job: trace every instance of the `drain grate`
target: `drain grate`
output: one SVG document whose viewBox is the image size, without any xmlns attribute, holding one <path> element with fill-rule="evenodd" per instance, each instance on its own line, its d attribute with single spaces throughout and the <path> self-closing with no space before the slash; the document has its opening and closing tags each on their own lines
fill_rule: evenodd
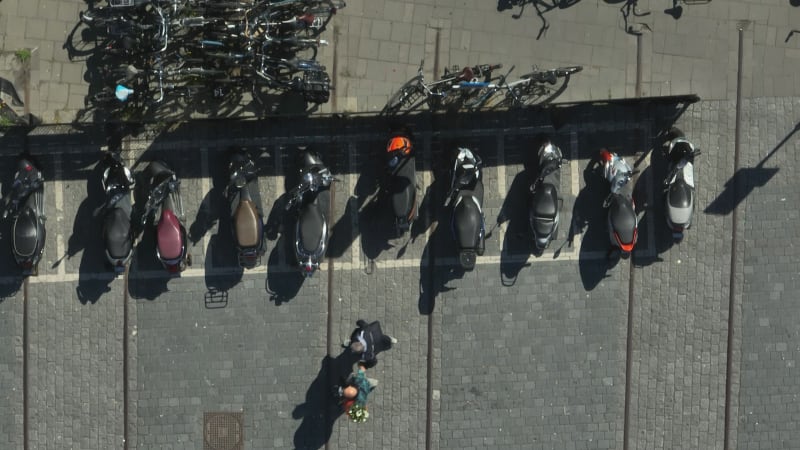
<svg viewBox="0 0 800 450">
<path fill-rule="evenodd" d="M 244 450 L 243 421 L 243 412 L 206 412 L 204 415 L 204 450 Z"/>
</svg>

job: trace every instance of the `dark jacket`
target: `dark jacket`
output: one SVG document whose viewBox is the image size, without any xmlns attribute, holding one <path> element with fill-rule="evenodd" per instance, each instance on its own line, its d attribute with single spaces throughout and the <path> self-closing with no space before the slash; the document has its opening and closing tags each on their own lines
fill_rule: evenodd
<svg viewBox="0 0 800 450">
<path fill-rule="evenodd" d="M 360 357 L 360 361 L 368 368 L 374 367 L 377 363 L 377 353 L 390 349 L 392 346 L 391 338 L 383 334 L 379 320 L 368 324 L 363 320 L 358 320 L 356 324 L 358 328 L 354 330 L 351 336 L 351 342 L 358 342 L 362 337 L 365 344 L 365 349 Z"/>
</svg>

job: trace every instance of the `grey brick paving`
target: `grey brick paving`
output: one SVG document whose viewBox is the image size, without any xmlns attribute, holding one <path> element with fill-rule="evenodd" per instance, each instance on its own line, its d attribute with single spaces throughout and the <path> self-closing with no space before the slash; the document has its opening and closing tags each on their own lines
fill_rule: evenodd
<svg viewBox="0 0 800 450">
<path fill-rule="evenodd" d="M 245 276 L 242 282 L 229 292 L 227 308 L 210 311 L 204 307 L 205 285 L 192 279 L 176 279 L 169 282 L 171 293 L 154 301 L 142 300 L 137 301 L 136 349 L 137 384 L 135 388 L 137 427 L 136 448 L 201 448 L 203 412 L 244 411 L 247 448 L 319 448 L 319 426 L 325 422 L 318 418 L 321 396 L 331 392 L 315 381 L 326 352 L 325 333 L 325 277 L 319 277 L 306 284 L 291 302 L 276 307 L 265 293 L 263 276 Z M 148 280 L 137 280 L 132 283 L 146 283 Z"/>
<path fill-rule="evenodd" d="M 702 212 L 713 200 L 719 197 L 730 174 L 734 124 L 727 116 L 727 111 L 734 106 L 727 102 L 705 102 L 692 106 L 677 123 L 704 153 L 697 158 L 695 176 L 698 198 L 695 222 L 682 243 L 673 246 L 664 219 L 662 197 L 656 193 L 656 202 L 646 212 L 654 216 L 655 235 L 659 261 L 645 265 L 636 273 L 632 380 L 631 425 L 632 448 L 722 448 L 723 441 L 727 334 L 727 306 L 731 221 L 730 216 L 706 214 Z M 653 149 L 650 175 L 657 187 L 663 178 L 665 165 L 657 147 Z"/>
<path fill-rule="evenodd" d="M 798 228 L 794 226 L 800 201 L 797 178 L 791 174 L 798 165 L 798 136 L 794 133 L 800 104 L 796 99 L 761 99 L 747 103 L 747 124 L 743 130 L 743 148 L 742 167 L 753 168 L 750 176 L 740 179 L 740 185 L 748 194 L 742 204 L 745 240 L 742 244 L 741 320 L 740 387 L 737 440 L 740 448 L 792 448 L 798 440 L 796 422 L 799 414 L 797 398 L 800 393 L 796 363 L 800 350 L 797 344 L 798 329 L 796 297 L 798 282 L 796 245 L 787 243 L 796 240 Z M 778 168 L 771 179 L 767 180 L 770 169 Z M 769 138 L 758 138 L 765 133 Z M 787 135 L 789 140 L 780 145 Z"/>
<path fill-rule="evenodd" d="M 494 266 L 483 267 L 447 284 L 456 289 L 442 294 L 436 303 L 442 314 L 442 365 L 441 448 L 621 448 L 624 397 L 626 273 L 619 266 L 593 291 L 586 293 L 575 276 L 574 263 L 538 263 L 534 262 L 513 286 L 502 286 Z"/>
<path fill-rule="evenodd" d="M 291 175 L 290 149 L 232 126 L 223 137 L 189 127 L 132 143 L 128 162 L 160 155 L 175 165 L 183 182 L 188 224 L 199 231 L 191 249 L 195 262 L 192 277 L 169 280 L 155 276 L 152 246 L 145 243 L 132 268 L 130 445 L 139 448 L 202 448 L 202 412 L 216 410 L 244 410 L 246 448 L 319 448 L 329 435 L 331 448 L 418 448 L 424 443 L 426 318 L 418 288 L 435 287 L 433 448 L 621 448 L 628 262 L 606 271 L 586 254 L 605 249 L 600 213 L 590 216 L 581 250 L 564 249 L 579 261 L 519 260 L 525 250 L 514 234 L 525 221 L 513 220 L 495 229 L 486 256 L 500 259 L 454 280 L 444 265 L 450 250 L 442 225 L 428 242 L 428 221 L 444 220 L 437 212 L 421 218 L 412 242 L 380 236 L 379 220 L 366 205 L 375 168 L 370 159 L 382 151 L 384 135 L 350 144 L 329 138 L 333 172 L 342 177 L 335 194 L 333 349 L 358 318 L 379 319 L 402 343 L 382 356 L 375 374 L 382 384 L 371 398 L 372 419 L 359 427 L 340 417 L 330 428 L 319 408 L 327 388 L 324 371 L 327 271 L 301 286 L 284 272 L 290 251 L 272 236 L 265 261 L 270 271 L 220 277 L 212 271 L 227 267 L 225 219 L 203 224 L 203 206 L 217 206 L 221 151 L 230 143 L 263 148 L 261 189 L 266 214 L 285 188 L 275 176 Z M 704 151 L 697 164 L 698 219 L 682 245 L 666 245 L 658 195 L 646 211 L 636 262 L 630 448 L 718 448 L 722 447 L 732 205 L 739 204 L 734 348 L 732 445 L 739 448 L 792 448 L 798 439 L 796 294 L 797 184 L 790 175 L 797 166 L 797 134 L 792 135 L 762 166 L 757 166 L 796 126 L 800 35 L 786 37 L 800 18 L 800 8 L 753 1 L 722 1 L 686 6 L 678 21 L 663 13 L 666 1 L 642 1 L 639 8 L 653 14 L 632 20 L 653 30 L 642 35 L 643 95 L 698 93 L 707 101 L 692 106 L 677 122 Z M 551 28 L 537 41 L 540 23 L 530 5 L 519 21 L 485 1 L 352 1 L 336 18 L 327 38 L 334 40 L 338 62 L 336 100 L 321 110 L 376 111 L 425 57 L 427 76 L 431 76 L 438 30 L 440 67 L 499 61 L 523 74 L 529 66 L 584 65 L 559 101 L 633 96 L 636 73 L 636 38 L 623 32 L 618 4 L 588 1 L 545 13 Z M 79 147 L 81 155 L 45 157 L 49 240 L 38 279 L 31 284 L 30 340 L 31 440 L 32 448 L 119 448 L 122 435 L 121 280 L 97 275 L 103 262 L 94 238 L 99 229 L 85 218 L 98 202 L 95 162 L 101 147 L 96 143 Z M 13 51 L 33 47 L 30 108 L 47 121 L 69 122 L 83 105 L 85 62 L 70 62 L 62 46 L 84 2 L 4 0 L 0 5 L 0 76 L 18 81 Z M 0 404 L 8 412 L 0 422 L 0 448 L 22 448 L 22 303 L 8 251 L 1 252 L 0 321 L 7 344 L 0 353 Z M 487 159 L 486 224 L 492 226 L 520 180 L 526 137 L 466 137 Z M 644 126 L 632 112 L 599 117 L 589 115 L 559 131 L 538 122 L 570 154 L 572 138 L 578 142 L 579 170 L 596 143 L 638 148 L 626 135 Z M 751 19 L 744 33 L 744 96 L 743 124 L 742 167 L 755 168 L 734 179 L 745 194 L 733 200 L 731 187 L 738 20 Z M 429 158 L 417 159 L 420 198 L 437 205 L 427 187 L 441 180 L 436 157 L 453 139 L 430 132 L 419 141 Z M 227 308 L 206 310 L 203 301 L 210 286 L 229 288 Z M 574 198 L 565 192 L 565 216 L 596 199 L 593 185 Z M 662 166 L 654 156 L 641 178 L 656 186 Z M 424 263 L 431 251 L 439 258 L 432 280 Z M 1 157 L 2 181 L 9 179 L 10 158 Z M 319 58 L 331 69 L 334 51 L 322 50 Z M 571 166 L 564 169 L 565 184 L 573 177 Z"/>
<path fill-rule="evenodd" d="M 7 412 L 0 420 L 0 447 L 12 449 L 22 449 L 22 443 L 21 436 L 23 432 L 23 351 L 22 332 L 23 298 L 19 283 L 5 283 L 0 285 L 0 295 L 3 299 L 0 305 L 0 328 L 6 345 L 2 346 L 0 357 L 0 385 L 2 389 L 0 396 L 0 406 Z"/>
<path fill-rule="evenodd" d="M 79 301 L 74 282 L 38 284 L 29 287 L 29 421 L 31 448 L 119 448 L 122 444 L 122 412 L 123 408 L 122 383 L 122 283 L 119 279 L 112 285 L 112 289 L 102 300 L 92 305 L 84 305 Z"/>
<path fill-rule="evenodd" d="M 340 418 L 335 425 L 331 448 L 342 449 L 371 448 L 425 448 L 427 327 L 427 318 L 418 314 L 418 290 L 419 268 L 402 268 L 378 269 L 370 276 L 359 270 L 337 271 L 335 275 L 334 304 L 333 316 L 334 322 L 332 344 L 335 355 L 339 352 L 338 344 L 351 333 L 357 319 L 380 320 L 384 331 L 400 341 L 389 351 L 379 354 L 379 362 L 369 375 L 379 380 L 379 385 L 369 398 L 370 420 L 364 424 L 354 424 L 345 417 Z"/>
</svg>

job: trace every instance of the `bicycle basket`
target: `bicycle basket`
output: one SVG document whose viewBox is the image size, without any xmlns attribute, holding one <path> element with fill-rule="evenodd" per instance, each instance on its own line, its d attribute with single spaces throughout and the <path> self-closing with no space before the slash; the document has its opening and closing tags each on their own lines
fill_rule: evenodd
<svg viewBox="0 0 800 450">
<path fill-rule="evenodd" d="M 320 104 L 328 102 L 330 95 L 330 78 L 327 72 L 323 70 L 315 70 L 313 71 L 306 71 L 303 73 L 302 86 L 302 92 L 305 100 L 311 103 Z"/>
</svg>

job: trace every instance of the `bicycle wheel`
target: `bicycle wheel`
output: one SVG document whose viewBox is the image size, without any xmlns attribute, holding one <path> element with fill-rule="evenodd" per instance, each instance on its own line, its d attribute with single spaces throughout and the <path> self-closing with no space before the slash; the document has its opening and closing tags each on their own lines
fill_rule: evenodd
<svg viewBox="0 0 800 450">
<path fill-rule="evenodd" d="M 426 100 L 427 96 L 420 84 L 422 80 L 421 76 L 416 76 L 403 85 L 399 90 L 392 95 L 380 113 L 382 115 L 394 115 L 403 112 L 409 112 L 421 106 Z"/>
<path fill-rule="evenodd" d="M 532 82 L 527 84 L 513 88 L 511 93 L 507 94 L 508 103 L 507 107 L 514 107 L 529 106 L 537 104 L 547 104 L 552 98 L 553 91 L 547 85 L 534 82 Z"/>
<path fill-rule="evenodd" d="M 99 7 L 79 12 L 79 20 L 88 25 L 95 27 L 102 27 L 106 26 L 108 22 L 113 21 L 119 14 L 119 12 L 107 7 Z"/>
</svg>

